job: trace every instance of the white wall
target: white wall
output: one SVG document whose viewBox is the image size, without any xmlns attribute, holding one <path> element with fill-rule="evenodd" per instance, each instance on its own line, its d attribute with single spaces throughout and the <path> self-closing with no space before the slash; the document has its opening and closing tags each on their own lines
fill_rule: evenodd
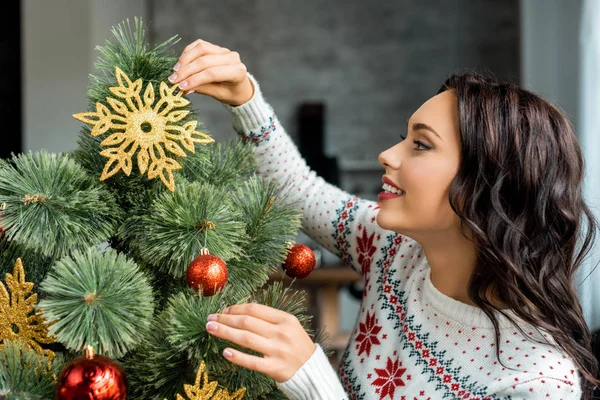
<svg viewBox="0 0 600 400">
<path fill-rule="evenodd" d="M 521 16 L 521 83 L 524 87 L 537 93 L 552 101 L 564 110 L 570 117 L 576 126 L 577 124 L 579 101 L 579 41 L 581 0 L 521 0 L 520 4 Z"/>
<path fill-rule="evenodd" d="M 23 76 L 23 116 L 24 132 L 23 147 L 25 151 L 46 149 L 52 152 L 68 151 L 75 148 L 77 135 L 81 127 L 81 123 L 73 118 L 72 114 L 87 111 L 87 102 L 86 93 L 88 81 L 88 74 L 92 72 L 93 64 L 99 55 L 94 46 L 103 44 L 111 35 L 110 28 L 128 18 L 133 22 L 134 17 L 139 16 L 145 19 L 146 14 L 145 0 L 116 1 L 112 0 L 23 0 L 22 22 Z"/>
<path fill-rule="evenodd" d="M 521 0 L 522 52 L 522 72 L 524 85 L 554 101 L 569 114 L 574 124 L 584 152 L 586 172 L 587 192 L 586 199 L 598 218 L 600 209 L 597 197 L 592 196 L 596 191 L 597 185 L 591 182 L 598 176 L 597 150 L 588 147 L 596 142 L 594 131 L 585 133 L 584 128 L 590 129 L 590 121 L 596 121 L 591 115 L 587 117 L 587 121 L 582 120 L 584 105 L 580 100 L 583 96 L 582 58 L 581 45 L 583 40 L 581 30 L 582 0 Z M 600 329 L 600 296 L 598 296 L 597 283 L 600 278 L 600 258 L 599 241 L 583 264 L 578 274 L 576 284 L 586 320 L 592 332 Z M 593 95 L 586 100 L 594 101 Z M 594 84 L 593 78 L 589 84 Z M 595 21 L 589 23 L 600 23 Z"/>
</svg>

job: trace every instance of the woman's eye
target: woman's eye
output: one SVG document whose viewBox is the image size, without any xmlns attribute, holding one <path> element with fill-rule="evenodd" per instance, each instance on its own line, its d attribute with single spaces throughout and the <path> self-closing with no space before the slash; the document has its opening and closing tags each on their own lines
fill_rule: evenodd
<svg viewBox="0 0 600 400">
<path fill-rule="evenodd" d="M 431 148 L 429 147 L 420 141 L 416 140 L 413 141 L 413 142 L 416 146 L 415 150 L 421 151 L 424 150 L 428 150 Z"/>
</svg>

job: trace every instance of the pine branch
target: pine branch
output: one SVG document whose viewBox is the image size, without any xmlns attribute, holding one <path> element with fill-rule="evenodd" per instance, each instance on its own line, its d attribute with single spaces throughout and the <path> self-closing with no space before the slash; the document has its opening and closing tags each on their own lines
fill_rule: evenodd
<svg viewBox="0 0 600 400">
<path fill-rule="evenodd" d="M 137 214 L 146 209 L 153 200 L 159 195 L 168 190 L 159 179 L 149 180 L 147 176 L 139 173 L 137 163 L 134 163 L 132 172 L 129 176 L 122 174 L 117 174 L 102 183 L 111 192 L 120 208 L 128 215 Z M 78 136 L 76 149 L 71 153 L 71 157 L 76 161 L 83 166 L 91 178 L 98 182 L 107 161 L 105 157 L 99 154 L 103 148 L 99 144 L 106 136 L 91 137 L 91 130 L 88 126 L 84 126 Z"/>
<path fill-rule="evenodd" d="M 242 256 L 241 246 L 246 239 L 244 226 L 240 213 L 231 206 L 231 195 L 226 189 L 206 184 L 195 183 L 189 184 L 181 183 L 175 193 L 164 193 L 153 202 L 146 214 L 129 218 L 123 225 L 119 235 L 122 241 L 126 241 L 143 260 L 149 264 L 155 265 L 177 278 L 184 276 L 189 263 L 199 254 L 202 248 L 207 247 L 211 253 L 221 258 L 226 262 L 230 259 Z M 206 222 L 215 224 L 212 228 L 206 226 Z"/>
<path fill-rule="evenodd" d="M 99 101 L 103 102 L 107 96 L 112 96 L 107 87 L 113 86 L 115 81 L 113 76 L 115 67 L 118 67 L 132 79 L 142 78 L 147 82 L 151 82 L 157 89 L 160 82 L 165 81 L 172 72 L 172 68 L 177 59 L 172 47 L 180 40 L 176 35 L 157 45 L 151 47 L 147 39 L 147 32 L 144 27 L 141 19 L 135 18 L 133 27 L 128 19 L 112 27 L 113 40 L 107 39 L 104 46 L 97 46 L 100 55 L 95 63 L 96 74 L 90 74 L 90 84 L 87 94 L 91 106 Z"/>
<path fill-rule="evenodd" d="M 313 334 L 311 327 L 312 316 L 308 312 L 306 305 L 306 292 L 286 287 L 284 289 L 282 281 L 274 281 L 273 283 L 259 290 L 253 294 L 251 301 L 284 311 L 297 317 L 300 323 L 305 329 L 309 335 Z"/>
<path fill-rule="evenodd" d="M 221 355 L 222 350 L 231 343 L 225 344 L 223 340 L 208 334 L 205 327 L 208 315 L 215 313 L 219 313 L 228 306 L 248 301 L 248 298 L 236 297 L 235 288 L 229 286 L 220 292 L 210 297 L 203 297 L 200 291 L 197 295 L 191 289 L 183 291 L 170 298 L 166 309 L 167 321 L 166 331 L 169 342 L 177 349 L 188 354 L 192 358 L 199 361 L 203 360 L 209 365 L 219 363 L 225 365 L 229 364 Z"/>
<path fill-rule="evenodd" d="M 55 385 L 57 377 L 66 363 L 65 359 L 62 354 L 58 354 L 51 362 L 46 355 L 40 355 L 26 346 L 24 346 L 18 342 L 4 341 L 0 354 L 0 398 L 8 400 L 42 400 L 54 398 Z"/>
<path fill-rule="evenodd" d="M 274 282 L 273 284 L 258 291 L 249 298 L 238 298 L 233 301 L 233 290 L 229 289 L 208 298 L 186 292 L 182 292 L 170 299 L 167 314 L 166 326 L 168 341 L 181 352 L 188 353 L 192 359 L 206 362 L 211 378 L 218 380 L 221 385 L 232 391 L 244 387 L 248 388 L 244 399 L 259 399 L 275 391 L 275 382 L 265 375 L 239 367 L 226 361 L 221 355 L 225 347 L 231 347 L 250 354 L 261 356 L 259 354 L 208 334 L 205 328 L 208 315 L 214 313 L 219 313 L 227 306 L 238 303 L 257 302 L 295 315 L 306 330 L 308 334 L 313 335 L 310 327 L 311 317 L 307 312 L 305 304 L 305 293 L 287 288 L 283 288 L 282 282 Z"/>
<path fill-rule="evenodd" d="M 12 241 L 8 241 L 4 235 L 0 234 L 0 277 L 4 277 L 6 273 L 12 273 L 17 259 L 21 258 L 26 273 L 27 281 L 34 283 L 34 291 L 40 295 L 39 284 L 46 276 L 54 261 L 52 258 L 43 255 L 31 249 L 28 249 Z"/>
<path fill-rule="evenodd" d="M 7 239 L 39 252 L 43 255 L 57 258 L 62 256 L 72 249 L 81 249 L 104 242 L 115 232 L 121 213 L 110 193 L 88 177 L 83 168 L 69 157 L 61 154 L 51 154 L 45 151 L 17 155 L 8 160 L 0 160 L 0 204 L 5 203 L 6 207 L 0 214 Z"/>
<path fill-rule="evenodd" d="M 124 255 L 110 248 L 103 251 L 97 248 L 91 248 L 84 252 L 77 252 L 56 262 L 52 270 L 39 287 L 46 296 L 38 303 L 38 308 L 43 310 L 48 321 L 56 321 L 50 328 L 50 333 L 56 334 L 57 340 L 71 350 L 80 351 L 88 344 L 95 345 L 97 353 L 116 358 L 121 356 L 139 344 L 150 323 L 153 313 L 153 303 L 152 290 L 147 279 L 141 272 L 136 264 Z"/>
<path fill-rule="evenodd" d="M 228 286 L 234 287 L 240 295 L 247 295 L 266 284 L 269 278 L 269 270 L 268 265 L 254 261 L 244 254 L 241 258 L 227 261 L 228 275 Z"/>
<path fill-rule="evenodd" d="M 231 392 L 243 387 L 247 389 L 243 399 L 247 400 L 270 399 L 276 398 L 272 394 L 277 391 L 276 385 L 274 380 L 263 374 L 258 372 L 235 366 L 230 364 L 229 369 L 219 369 L 217 365 L 211 364 L 208 369 L 208 373 L 211 380 L 217 380 L 221 386 L 225 387 Z M 242 351 L 249 353 L 247 349 Z M 287 397 L 282 398 L 287 400 Z"/>
<path fill-rule="evenodd" d="M 287 245 L 294 241 L 301 226 L 302 214 L 298 206 L 291 204 L 286 193 L 287 185 L 277 189 L 277 182 L 255 175 L 239 186 L 234 198 L 235 205 L 241 212 L 246 223 L 246 230 L 250 238 L 244 245 L 244 252 L 251 261 L 271 267 L 279 268 L 285 260 L 287 253 Z"/>
<path fill-rule="evenodd" d="M 130 397 L 134 399 L 147 399 L 152 400 L 175 399 L 176 394 L 182 389 L 184 384 L 192 382 L 195 376 L 195 365 L 193 361 L 189 360 L 187 354 L 176 349 L 168 339 L 166 329 L 169 323 L 167 313 L 163 312 L 156 317 L 149 332 L 145 337 L 144 343 L 132 352 L 126 355 L 122 362 L 123 368 L 127 375 L 131 390 Z"/>
<path fill-rule="evenodd" d="M 251 147 L 238 139 L 222 143 L 215 143 L 209 146 L 204 146 L 208 154 L 202 154 L 200 157 L 196 156 L 187 157 L 182 163 L 184 175 L 192 182 L 204 182 L 212 184 L 216 186 L 232 186 L 247 178 L 255 173 L 256 165 L 256 160 Z"/>
<path fill-rule="evenodd" d="M 225 290 L 211 297 L 207 297 L 188 291 L 181 292 L 170 299 L 166 312 L 168 316 L 166 321 L 167 340 L 181 353 L 188 354 L 190 358 L 198 362 L 205 361 L 211 380 L 218 380 L 220 384 L 231 392 L 245 386 L 247 390 L 244 399 L 256 399 L 265 394 L 273 391 L 275 385 L 273 380 L 265 375 L 257 372 L 241 368 L 223 358 L 222 353 L 226 346 L 259 356 L 259 354 L 208 334 L 205 327 L 208 315 L 214 313 L 220 313 L 226 307 L 234 304 L 245 303 L 249 301 L 248 297 L 243 298 L 235 296 L 234 289 L 229 285 Z"/>
<path fill-rule="evenodd" d="M 97 102 L 111 108 L 106 98 L 116 98 L 109 88 L 117 86 L 114 68 L 119 67 L 131 80 L 143 79 L 142 91 L 151 83 L 155 93 L 155 98 L 160 98 L 160 82 L 168 82 L 167 78 L 172 72 L 172 68 L 177 59 L 172 47 L 179 39 L 175 36 L 157 45 L 147 44 L 147 33 L 143 26 L 142 20 L 136 18 L 134 26 L 126 20 L 112 28 L 113 38 L 106 41 L 104 46 L 95 47 L 101 53 L 95 64 L 95 73 L 90 74 L 87 95 L 89 102 L 87 111 L 95 111 Z M 166 189 L 159 179 L 149 180 L 147 176 L 139 173 L 138 165 L 134 162 L 130 176 L 120 173 L 103 182 L 113 189 L 119 204 L 128 212 L 133 210 L 135 214 L 137 208 L 143 208 L 160 193 Z M 90 172 L 94 178 L 99 179 L 107 159 L 99 154 L 102 148 L 99 143 L 114 132 L 111 128 L 103 135 L 92 137 L 90 128 L 83 125 L 77 140 L 78 146 L 72 153 L 73 157 Z M 197 120 L 197 113 L 190 104 L 179 109 L 189 111 L 188 115 L 177 123 L 182 126 L 191 121 L 196 121 L 199 127 L 203 124 Z M 196 145 L 195 150 L 202 154 L 202 145 Z M 179 170 L 175 175 L 181 175 Z"/>
</svg>

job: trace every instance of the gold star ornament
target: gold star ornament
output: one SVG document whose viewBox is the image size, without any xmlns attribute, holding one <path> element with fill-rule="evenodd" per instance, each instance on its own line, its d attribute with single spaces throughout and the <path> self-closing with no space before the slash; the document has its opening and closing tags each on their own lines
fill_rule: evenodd
<svg viewBox="0 0 600 400">
<path fill-rule="evenodd" d="M 173 171 L 183 168 L 177 161 L 169 156 L 187 157 L 184 149 L 191 153 L 195 152 L 195 144 L 209 144 L 215 140 L 203 132 L 196 131 L 197 121 L 190 121 L 178 125 L 191 111 L 180 109 L 191 103 L 182 96 L 183 92 L 175 85 L 169 86 L 164 82 L 160 83 L 159 92 L 160 98 L 156 100 L 152 83 L 148 82 L 142 96 L 143 82 L 141 78 L 133 82 L 120 68 L 115 67 L 115 75 L 119 86 L 108 88 L 114 96 L 106 98 L 110 108 L 101 102 L 96 103 L 96 111 L 73 114 L 74 118 L 93 127 L 90 135 L 95 137 L 109 133 L 100 144 L 104 149 L 99 153 L 108 159 L 100 178 L 101 182 L 121 171 L 129 176 L 132 170 L 134 156 L 137 160 L 137 166 L 141 174 L 147 173 L 149 180 L 159 177 L 169 190 L 174 191 L 175 187 Z"/>
<path fill-rule="evenodd" d="M 55 342 L 55 336 L 47 334 L 49 326 L 44 319 L 41 313 L 34 310 L 37 300 L 37 294 L 31 294 L 34 284 L 26 281 L 22 260 L 18 258 L 14 267 L 13 274 L 6 273 L 6 285 L 0 282 L 0 349 L 2 349 L 4 341 L 19 341 L 34 350 L 40 355 L 46 355 L 51 361 L 56 356 L 52 351 L 42 348 L 40 344 L 50 344 Z"/>
<path fill-rule="evenodd" d="M 208 375 L 205 369 L 205 363 L 202 362 L 197 372 L 195 383 L 194 385 L 185 384 L 184 389 L 187 399 L 178 394 L 176 398 L 178 400 L 242 400 L 247 388 L 243 387 L 230 395 L 227 389 L 220 389 L 215 393 L 218 383 L 217 381 L 208 382 Z"/>
</svg>

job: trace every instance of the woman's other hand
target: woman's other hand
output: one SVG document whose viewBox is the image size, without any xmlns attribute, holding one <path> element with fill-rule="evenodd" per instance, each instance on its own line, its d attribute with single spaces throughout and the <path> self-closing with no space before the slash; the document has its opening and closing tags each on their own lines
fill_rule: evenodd
<svg viewBox="0 0 600 400">
<path fill-rule="evenodd" d="M 281 383 L 290 379 L 315 352 L 316 346 L 296 317 L 283 311 L 259 304 L 251 303 L 232 306 L 224 310 L 222 314 L 215 314 L 208 316 L 207 331 L 213 335 L 264 355 L 261 357 L 247 354 L 231 348 L 226 348 L 223 353 L 225 358 L 235 364 L 264 374 Z"/>
<path fill-rule="evenodd" d="M 173 68 L 174 72 L 168 79 L 173 84 L 178 84 L 179 88 L 188 94 L 199 93 L 212 97 L 225 104 L 236 106 L 246 103 L 252 98 L 254 90 L 253 86 L 247 74 L 247 68 L 242 62 L 238 53 L 203 40 L 198 39 L 186 47 Z"/>
</svg>

